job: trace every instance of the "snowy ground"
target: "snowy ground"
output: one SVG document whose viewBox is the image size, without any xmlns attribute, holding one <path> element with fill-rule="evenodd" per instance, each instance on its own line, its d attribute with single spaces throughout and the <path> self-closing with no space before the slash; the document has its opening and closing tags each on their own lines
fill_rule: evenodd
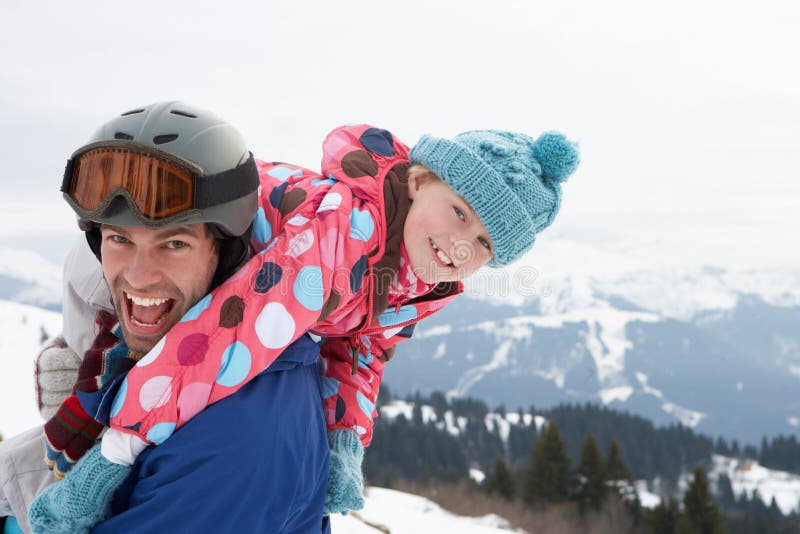
<svg viewBox="0 0 800 534">
<path fill-rule="evenodd" d="M 476 518 L 469 518 L 451 514 L 429 500 L 421 497 L 383 488 L 369 488 L 366 494 L 365 507 L 358 515 L 361 519 L 354 515 L 344 516 L 336 515 L 332 521 L 333 532 L 345 532 L 349 534 L 375 534 L 380 531 L 377 527 L 384 526 L 393 534 L 453 533 L 466 534 L 508 534 L 511 530 L 506 520 L 493 514 Z"/>
</svg>

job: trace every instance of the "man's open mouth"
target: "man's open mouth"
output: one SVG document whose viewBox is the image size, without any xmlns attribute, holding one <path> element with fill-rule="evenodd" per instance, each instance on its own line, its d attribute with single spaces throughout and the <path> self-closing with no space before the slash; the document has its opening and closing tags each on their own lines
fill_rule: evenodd
<svg viewBox="0 0 800 534">
<path fill-rule="evenodd" d="M 171 298 L 165 297 L 140 297 L 123 292 L 126 303 L 126 307 L 131 323 L 136 326 L 148 328 L 160 326 L 173 309 L 175 301 Z"/>
<path fill-rule="evenodd" d="M 451 259 L 435 244 L 431 238 L 429 238 L 429 243 L 433 250 L 436 257 L 437 257 L 444 267 L 452 267 L 453 263 Z"/>
</svg>

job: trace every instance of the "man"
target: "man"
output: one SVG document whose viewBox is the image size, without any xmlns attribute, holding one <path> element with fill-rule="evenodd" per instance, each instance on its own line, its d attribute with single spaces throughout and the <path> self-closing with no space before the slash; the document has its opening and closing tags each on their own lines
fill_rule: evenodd
<svg viewBox="0 0 800 534">
<path fill-rule="evenodd" d="M 250 225 L 256 209 L 258 181 L 254 163 L 237 131 L 206 111 L 174 102 L 165 102 L 127 112 L 104 125 L 69 161 L 61 189 L 77 214 L 91 250 L 100 261 L 118 323 L 118 330 L 102 315 L 94 349 L 106 331 L 121 332 L 121 342 L 127 343 L 127 356 L 112 366 L 108 345 L 100 351 L 106 359 L 91 378 L 101 383 L 94 397 L 91 382 L 78 397 L 74 410 L 62 407 L 48 423 L 48 457 L 56 471 L 69 469 L 73 460 L 71 451 L 92 426 L 86 423 L 75 433 L 74 422 L 82 417 L 81 409 L 94 414 L 95 402 L 113 382 L 123 360 L 131 365 L 154 347 L 162 336 L 214 287 L 231 275 L 249 256 Z M 142 453 L 111 504 L 111 516 L 95 528 L 94 532 L 320 532 L 328 527 L 321 517 L 327 488 L 328 450 L 316 365 L 318 348 L 305 336 L 284 351 L 275 363 L 240 391 L 199 414 L 158 447 Z M 74 268 L 82 283 L 67 288 L 79 290 L 78 298 L 65 298 L 65 338 L 80 339 L 73 331 L 85 329 L 85 319 L 75 328 L 72 318 L 86 315 L 85 308 L 96 297 L 79 291 L 103 286 L 88 280 L 84 268 Z M 84 515 L 102 517 L 103 510 L 73 510 L 55 496 L 50 506 L 55 512 L 44 528 L 48 531 L 74 531 L 94 522 L 79 523 Z M 13 510 L 23 520 L 25 510 Z"/>
</svg>

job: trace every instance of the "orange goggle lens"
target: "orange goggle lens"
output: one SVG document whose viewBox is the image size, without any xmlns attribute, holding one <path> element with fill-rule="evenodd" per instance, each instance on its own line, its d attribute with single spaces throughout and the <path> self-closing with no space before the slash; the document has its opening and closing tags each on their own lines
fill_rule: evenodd
<svg viewBox="0 0 800 534">
<path fill-rule="evenodd" d="M 109 196 L 120 189 L 127 191 L 136 206 L 144 216 L 155 219 L 164 218 L 192 208 L 194 199 L 194 182 L 196 175 L 189 171 L 141 152 L 125 148 L 97 148 L 82 154 L 76 162 L 69 189 L 69 194 L 84 210 L 91 211 L 97 209 Z"/>
</svg>

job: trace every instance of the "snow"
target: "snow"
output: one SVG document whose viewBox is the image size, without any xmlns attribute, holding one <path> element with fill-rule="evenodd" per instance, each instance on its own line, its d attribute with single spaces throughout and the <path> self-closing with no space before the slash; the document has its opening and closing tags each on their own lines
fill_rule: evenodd
<svg viewBox="0 0 800 534">
<path fill-rule="evenodd" d="M 480 469 L 474 468 L 469 468 L 469 477 L 478 484 L 482 484 L 486 477 L 484 473 Z"/>
<path fill-rule="evenodd" d="M 397 416 L 402 414 L 409 422 L 412 418 L 414 405 L 408 402 L 400 400 L 394 400 L 380 408 L 380 412 L 381 416 L 389 420 L 394 420 Z"/>
<path fill-rule="evenodd" d="M 469 369 L 460 377 L 455 387 L 446 394 L 448 398 L 467 396 L 466 395 L 471 387 L 482 379 L 486 374 L 504 366 L 508 365 L 508 354 L 513 344 L 513 340 L 509 339 L 501 343 L 494 352 L 489 363 Z"/>
<path fill-rule="evenodd" d="M 37 408 L 34 391 L 34 364 L 41 342 L 43 329 L 49 337 L 61 333 L 61 314 L 32 306 L 4 300 L 0 300 L 0 432 L 3 436 L 10 437 L 39 424 L 43 423 Z"/>
<path fill-rule="evenodd" d="M 644 393 L 652 395 L 662 401 L 661 407 L 663 411 L 675 417 L 684 425 L 691 428 L 695 428 L 706 416 L 704 413 L 686 408 L 678 405 L 665 399 L 663 393 L 659 390 L 649 385 L 647 375 L 638 371 L 635 375 Z M 741 383 L 738 383 L 736 389 L 742 390 Z"/>
<path fill-rule="evenodd" d="M 62 295 L 61 278 L 61 267 L 50 262 L 40 255 L 28 250 L 13 249 L 0 247 L 0 274 L 17 280 L 33 283 L 32 287 L 23 289 L 12 298 L 16 301 L 45 306 L 60 304 Z"/>
<path fill-rule="evenodd" d="M 772 498 L 775 498 L 776 504 L 784 514 L 800 510 L 800 475 L 769 469 L 762 466 L 755 460 L 732 458 L 714 454 L 712 458 L 713 467 L 708 476 L 715 484 L 721 474 L 726 474 L 730 480 L 734 494 L 738 497 L 745 494 L 750 496 L 755 489 L 766 505 L 770 505 Z"/>
<path fill-rule="evenodd" d="M 652 509 L 657 507 L 661 502 L 661 498 L 657 494 L 653 493 L 648 490 L 647 482 L 643 480 L 640 480 L 635 482 L 635 486 L 641 505 L 645 508 Z"/>
<path fill-rule="evenodd" d="M 774 306 L 800 306 L 800 272 L 794 270 L 766 269 L 729 269 L 686 262 L 678 258 L 650 254 L 648 246 L 617 244 L 603 246 L 551 237 L 546 234 L 537 239 L 537 245 L 518 262 L 499 271 L 482 270 L 466 282 L 466 295 L 497 305 L 520 305 L 536 299 L 544 315 L 556 314 L 589 306 L 601 295 L 614 295 L 622 297 L 640 308 L 668 318 L 689 320 L 702 311 L 729 310 L 734 308 L 743 294 L 755 294 Z"/>
<path fill-rule="evenodd" d="M 425 498 L 388 489 L 373 487 L 367 489 L 364 509 L 357 513 L 350 514 L 346 516 L 336 515 L 332 517 L 332 531 L 337 532 L 376 534 L 379 530 L 365 525 L 364 521 L 384 527 L 393 534 L 419 534 L 429 532 L 457 532 L 461 534 L 508 534 L 510 529 L 508 521 L 494 514 L 474 518 L 458 516 L 443 509 L 438 505 Z"/>
</svg>

